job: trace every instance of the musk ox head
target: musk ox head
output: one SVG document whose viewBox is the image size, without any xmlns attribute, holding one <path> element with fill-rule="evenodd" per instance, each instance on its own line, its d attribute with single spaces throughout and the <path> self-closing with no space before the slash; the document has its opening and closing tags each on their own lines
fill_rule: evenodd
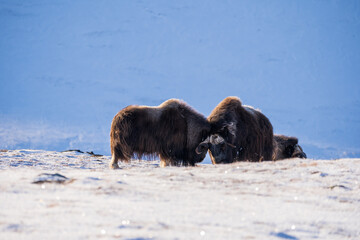
<svg viewBox="0 0 360 240">
<path fill-rule="evenodd" d="M 209 154 L 213 164 L 226 163 L 231 163 L 239 156 L 242 149 L 236 147 L 235 143 L 236 141 L 236 124 L 233 122 L 229 123 L 226 123 L 217 133 L 210 135 L 209 140 Z"/>
<path fill-rule="evenodd" d="M 292 137 L 281 135 L 274 135 L 274 139 L 276 143 L 276 148 L 275 152 L 276 156 L 276 160 L 286 159 L 287 158 L 307 158 L 307 156 L 300 145 L 298 144 L 298 140 L 296 137 Z"/>
</svg>

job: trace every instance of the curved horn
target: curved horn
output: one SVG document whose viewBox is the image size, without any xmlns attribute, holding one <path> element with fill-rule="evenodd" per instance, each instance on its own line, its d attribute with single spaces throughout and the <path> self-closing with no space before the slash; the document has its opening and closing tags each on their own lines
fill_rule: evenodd
<svg viewBox="0 0 360 240">
<path fill-rule="evenodd" d="M 199 145 L 195 150 L 196 153 L 199 154 L 203 153 L 204 152 L 208 149 L 208 144 L 204 143 L 203 143 L 199 144 Z"/>
<path fill-rule="evenodd" d="M 207 138 L 196 147 L 195 151 L 197 154 L 201 154 L 206 151 L 208 150 L 209 146 L 209 141 L 210 141 L 209 137 Z"/>
<path fill-rule="evenodd" d="M 230 143 L 226 142 L 226 144 L 232 148 L 236 148 L 236 146 Z"/>
</svg>

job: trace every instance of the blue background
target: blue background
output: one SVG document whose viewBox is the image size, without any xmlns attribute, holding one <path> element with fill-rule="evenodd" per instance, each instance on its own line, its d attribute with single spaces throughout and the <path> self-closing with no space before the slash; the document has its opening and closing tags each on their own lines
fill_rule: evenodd
<svg viewBox="0 0 360 240">
<path fill-rule="evenodd" d="M 319 158 L 360 157 L 360 78 L 360 1 L 122 1 L 66 1 L 26 1 L 6 0 L 0 2 L 0 148 L 14 149 L 23 148 L 35 148 L 51 150 L 62 150 L 73 148 L 93 151 L 109 155 L 109 134 L 112 118 L 121 109 L 129 104 L 156 105 L 169 98 L 180 98 L 207 116 L 216 105 L 227 96 L 239 96 L 244 104 L 259 108 L 271 120 L 276 133 L 297 136 L 309 158 Z"/>
</svg>

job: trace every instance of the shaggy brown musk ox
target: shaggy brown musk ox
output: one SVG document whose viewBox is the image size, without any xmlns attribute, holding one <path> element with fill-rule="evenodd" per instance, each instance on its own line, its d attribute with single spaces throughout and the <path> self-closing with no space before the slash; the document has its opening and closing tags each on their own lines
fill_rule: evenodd
<svg viewBox="0 0 360 240">
<path fill-rule="evenodd" d="M 111 158 L 110 168 L 118 168 L 118 160 L 128 162 L 132 157 L 139 158 L 143 156 L 152 157 L 159 156 L 162 167 L 169 165 L 180 166 L 180 165 L 193 166 L 197 163 L 202 161 L 206 155 L 208 148 L 208 144 L 200 143 L 209 137 L 210 125 L 204 116 L 193 109 L 184 102 L 176 99 L 170 99 L 160 105 L 155 107 L 131 105 L 121 110 L 113 119 L 110 134 L 110 140 L 112 159 Z"/>
<path fill-rule="evenodd" d="M 276 143 L 275 152 L 275 160 L 279 160 L 289 158 L 307 158 L 306 154 L 298 143 L 298 138 L 281 135 L 274 135 L 275 145 Z"/>
<path fill-rule="evenodd" d="M 217 105 L 208 118 L 208 120 L 211 126 L 211 135 L 209 141 L 209 152 L 213 164 L 222 163 L 230 163 L 236 161 L 253 161 L 274 160 L 274 149 L 273 128 L 268 118 L 259 111 L 249 106 L 242 105 L 240 99 L 236 97 L 227 97 Z"/>
</svg>

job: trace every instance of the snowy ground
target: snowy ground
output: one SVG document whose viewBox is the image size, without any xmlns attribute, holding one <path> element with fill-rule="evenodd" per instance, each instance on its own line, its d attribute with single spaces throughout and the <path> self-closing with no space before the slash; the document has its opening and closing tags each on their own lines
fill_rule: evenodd
<svg viewBox="0 0 360 240">
<path fill-rule="evenodd" d="M 228 165 L 217 165 L 201 164 L 196 167 L 179 167 L 159 168 L 159 161 L 134 161 L 130 164 L 122 164 L 120 170 L 108 170 L 109 156 L 95 157 L 88 154 L 72 152 L 55 152 L 35 150 L 0 151 L 0 239 L 110 239 L 114 238 L 121 239 L 360 239 L 360 159 L 321 160 L 297 159 L 274 162 L 252 163 L 245 162 Z M 34 183 L 42 173 L 58 173 L 70 178 L 64 184 L 50 183 Z"/>
</svg>

